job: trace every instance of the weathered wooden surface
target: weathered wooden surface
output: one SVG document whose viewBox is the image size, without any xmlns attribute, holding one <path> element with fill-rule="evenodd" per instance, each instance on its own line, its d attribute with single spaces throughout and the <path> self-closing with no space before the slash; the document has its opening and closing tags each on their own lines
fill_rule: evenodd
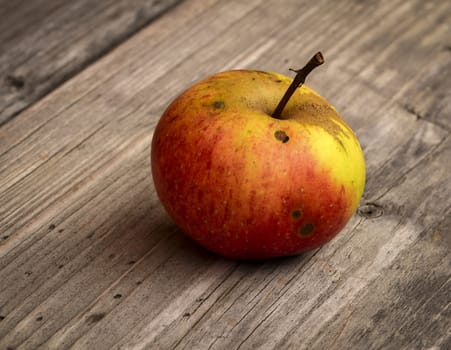
<svg viewBox="0 0 451 350">
<path fill-rule="evenodd" d="M 48 0 L 18 1 L 0 0 L 0 125 L 6 122 L 40 98 L 142 28 L 166 10 L 176 4 L 180 0 L 99 0 L 95 1 L 85 0 L 68 1 L 64 0 Z"/>
<path fill-rule="evenodd" d="M 313 3 L 285 0 L 219 1 L 187 0 L 24 112 L 0 128 L 0 349 L 49 349 L 173 349 L 451 349 L 450 318 L 451 136 L 450 72 L 451 68 L 451 3 L 414 1 L 320 1 Z M 219 70 L 249 67 L 284 72 L 303 63 L 317 48 L 322 50 L 328 62 L 309 79 L 310 85 L 330 99 L 360 137 L 367 161 L 368 181 L 361 208 L 341 234 L 321 249 L 296 257 L 251 263 L 225 260 L 201 250 L 184 237 L 166 215 L 155 194 L 150 176 L 149 151 L 153 128 L 169 100 L 195 80 Z"/>
</svg>

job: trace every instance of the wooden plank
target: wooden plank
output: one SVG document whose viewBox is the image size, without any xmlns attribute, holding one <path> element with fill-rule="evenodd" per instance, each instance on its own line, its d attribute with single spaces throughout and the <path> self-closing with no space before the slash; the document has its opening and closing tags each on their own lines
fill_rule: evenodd
<svg viewBox="0 0 451 350">
<path fill-rule="evenodd" d="M 94 2 L 86 0 L 70 1 L 58 0 L 14 1 L 0 0 L 0 126 L 74 75 L 122 42 L 179 2 L 179 0 L 153 1 L 136 0 L 130 1 L 122 1 L 103 0 Z"/>
<path fill-rule="evenodd" d="M 439 18 L 449 18 L 451 10 L 446 1 L 430 8 L 420 2 L 377 2 L 367 5 L 349 0 L 338 5 L 325 1 L 313 5 L 294 1 L 205 2 L 188 0 L 0 129 L 0 186 L 2 239 L 0 249 L 0 348 L 100 348 L 281 348 L 342 349 L 352 344 L 356 348 L 446 348 L 449 343 L 449 241 L 451 146 L 448 111 L 450 103 L 445 100 L 441 106 L 426 104 L 434 117 L 419 118 L 405 107 L 406 97 L 418 107 L 422 95 L 414 65 L 426 67 L 422 76 L 441 94 L 446 83 L 438 71 L 434 77 L 429 55 L 435 55 L 441 66 L 447 66 L 451 59 L 442 44 L 448 33 L 435 28 Z M 164 212 L 155 195 L 149 172 L 149 146 L 153 128 L 164 107 L 179 91 L 202 76 L 221 69 L 252 66 L 281 72 L 308 57 L 317 47 L 323 48 L 328 64 L 309 81 L 333 102 L 359 134 L 367 158 L 368 182 L 360 214 L 355 216 L 342 234 L 321 249 L 294 258 L 250 263 L 227 261 L 202 250 L 183 237 Z M 424 39 L 426 53 L 411 61 L 405 50 L 415 36 Z M 298 31 L 307 34 L 298 42 Z M 425 16 L 411 18 L 422 10 Z M 301 59 L 292 55 L 302 51 Z"/>
</svg>

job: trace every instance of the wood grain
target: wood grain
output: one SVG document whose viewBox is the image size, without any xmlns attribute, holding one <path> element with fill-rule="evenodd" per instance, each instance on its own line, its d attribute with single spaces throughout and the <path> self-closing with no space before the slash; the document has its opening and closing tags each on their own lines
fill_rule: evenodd
<svg viewBox="0 0 451 350">
<path fill-rule="evenodd" d="M 71 2 L 60 0 L 14 1 L 0 0 L 0 126 L 23 110 L 122 42 L 180 1 L 178 0 L 151 0 L 115 1 L 107 0 L 95 1 L 79 0 Z"/>
<path fill-rule="evenodd" d="M 29 349 L 184 349 L 446 349 L 451 346 L 450 283 L 451 154 L 449 80 L 443 75 L 451 65 L 451 53 L 447 48 L 451 10 L 450 2 L 386 1 L 303 2 L 287 0 L 217 1 L 187 0 L 0 128 L 0 348 Z M 257 262 L 229 261 L 206 252 L 185 238 L 165 213 L 156 196 L 150 176 L 149 151 L 153 128 L 166 105 L 182 90 L 201 77 L 223 69 L 252 67 L 286 73 L 288 67 L 297 68 L 317 50 L 322 49 L 327 63 L 311 76 L 309 84 L 330 99 L 360 137 L 367 161 L 367 184 L 361 207 L 342 233 L 322 248 L 296 257 Z"/>
</svg>

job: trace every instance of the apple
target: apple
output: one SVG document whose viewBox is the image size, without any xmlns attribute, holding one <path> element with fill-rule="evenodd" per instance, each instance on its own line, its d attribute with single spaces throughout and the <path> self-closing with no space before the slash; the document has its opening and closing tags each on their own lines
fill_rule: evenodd
<svg viewBox="0 0 451 350">
<path fill-rule="evenodd" d="M 318 52 L 303 69 L 298 70 L 294 80 L 277 73 L 250 70 L 237 70 L 222 72 L 209 77 L 189 88 L 174 100 L 166 110 L 157 124 L 153 137 L 151 151 L 151 165 L 155 188 L 163 205 L 176 224 L 190 237 L 204 247 L 225 257 L 239 259 L 260 259 L 292 255 L 321 246 L 330 240 L 346 225 L 358 206 L 365 185 L 365 167 L 363 154 L 356 135 L 327 100 L 303 84 L 308 73 L 325 60 Z"/>
</svg>

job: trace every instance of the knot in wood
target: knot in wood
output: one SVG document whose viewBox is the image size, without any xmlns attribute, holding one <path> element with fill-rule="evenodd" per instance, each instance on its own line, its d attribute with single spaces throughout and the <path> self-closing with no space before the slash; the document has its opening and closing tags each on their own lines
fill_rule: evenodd
<svg viewBox="0 0 451 350">
<path fill-rule="evenodd" d="M 373 203 L 366 203 L 358 208 L 357 212 L 361 217 L 373 219 L 381 216 L 384 214 L 383 207 L 377 204 Z"/>
<path fill-rule="evenodd" d="M 5 79 L 6 83 L 10 86 L 18 90 L 24 88 L 25 84 L 25 82 L 24 78 L 20 76 L 8 75 L 7 75 Z"/>
</svg>

